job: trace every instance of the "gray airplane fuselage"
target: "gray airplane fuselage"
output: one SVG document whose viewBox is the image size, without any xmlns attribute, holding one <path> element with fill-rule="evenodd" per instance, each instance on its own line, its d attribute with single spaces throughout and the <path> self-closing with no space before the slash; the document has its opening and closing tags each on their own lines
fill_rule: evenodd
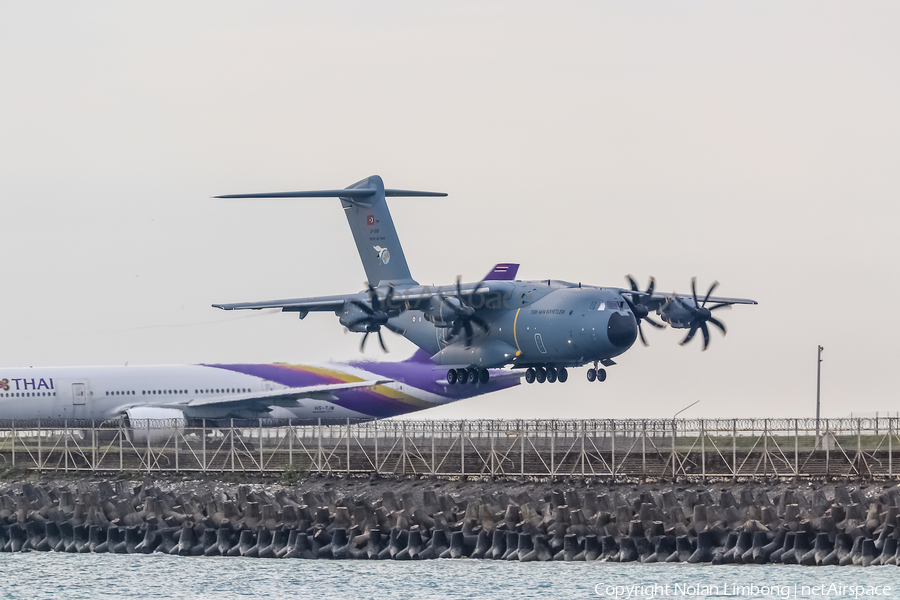
<svg viewBox="0 0 900 600">
<path fill-rule="evenodd" d="M 389 325 L 418 346 L 436 355 L 438 364 L 490 366 L 511 363 L 517 366 L 578 366 L 618 356 L 630 348 L 637 338 L 637 324 L 619 290 L 587 286 L 554 280 L 492 282 L 492 288 L 502 286 L 503 292 L 472 296 L 471 305 L 490 326 L 489 330 L 475 329 L 471 348 L 459 343 L 448 344 L 449 327 L 437 327 L 412 305 L 409 310 L 390 320 Z"/>
</svg>

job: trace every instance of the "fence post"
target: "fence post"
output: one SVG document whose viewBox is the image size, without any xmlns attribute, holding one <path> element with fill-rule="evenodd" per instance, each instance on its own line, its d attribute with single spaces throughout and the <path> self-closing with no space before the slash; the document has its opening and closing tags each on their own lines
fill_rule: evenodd
<svg viewBox="0 0 900 600">
<path fill-rule="evenodd" d="M 205 422 L 205 417 L 202 421 L 202 430 L 201 434 L 202 446 L 202 471 L 205 472 L 207 468 L 206 443 Z"/>
<path fill-rule="evenodd" d="M 68 460 L 69 456 L 68 449 L 68 431 L 67 418 L 64 421 L 64 445 L 65 467 L 65 471 L 68 472 Z M 13 453 L 13 467 L 14 465 L 14 455 Z"/>
<path fill-rule="evenodd" d="M 672 473 L 673 483 L 677 483 L 677 472 L 676 470 L 677 466 L 676 443 L 676 435 L 677 426 L 676 421 L 673 417 L 671 437 L 671 451 L 672 469 Z"/>
<path fill-rule="evenodd" d="M 520 476 L 524 476 L 525 468 L 524 462 L 525 456 L 525 440 L 528 430 L 528 425 L 526 421 L 519 429 L 520 443 Z"/>
<path fill-rule="evenodd" d="M 495 433 L 492 420 L 489 423 L 490 432 L 491 448 L 491 454 L 490 471 L 492 476 L 496 474 L 495 465 Z"/>
<path fill-rule="evenodd" d="M 643 477 L 646 478 L 647 477 L 646 462 L 646 444 L 647 428 L 646 419 L 643 419 L 642 422 L 642 469 Z"/>
<path fill-rule="evenodd" d="M 123 425 L 123 421 L 120 417 L 119 422 L 119 449 L 120 467 L 120 471 L 124 471 L 124 436 L 125 434 Z"/>
<path fill-rule="evenodd" d="M 798 419 L 795 418 L 795 476 L 799 477 L 799 430 Z"/>
<path fill-rule="evenodd" d="M 861 444 L 861 418 L 857 418 L 857 453 L 855 461 L 860 465 L 857 468 L 857 472 L 861 479 L 862 475 L 861 467 L 864 462 L 862 457 Z"/>
<path fill-rule="evenodd" d="M 264 458 L 263 449 L 262 426 L 262 418 L 258 418 L 258 433 L 259 455 L 259 469 L 261 473 L 263 472 Z"/>
<path fill-rule="evenodd" d="M 96 421 L 91 419 L 91 470 L 96 472 L 97 466 L 98 455 L 97 452 L 97 442 Z"/>
<path fill-rule="evenodd" d="M 322 458 L 322 427 L 321 418 L 317 419 L 318 427 L 317 451 L 316 456 L 317 471 L 323 471 L 321 462 Z"/>
<path fill-rule="evenodd" d="M 615 451 L 616 433 L 615 420 L 610 420 L 612 425 L 611 436 L 611 475 L 613 479 L 616 477 L 616 473 L 617 469 Z"/>
<path fill-rule="evenodd" d="M 350 441 L 351 427 L 349 418 L 347 418 L 347 428 L 346 451 L 346 465 L 347 473 L 349 476 L 350 470 L 350 448 L 351 446 Z"/>
<path fill-rule="evenodd" d="M 175 472 L 178 473 L 179 471 L 179 434 L 176 425 L 174 435 L 174 441 L 175 463 Z"/>
<path fill-rule="evenodd" d="M 465 475 L 464 463 L 465 451 L 465 440 L 464 433 L 465 421 L 460 421 L 460 449 L 461 465 L 460 467 L 461 471 L 461 475 Z"/>
<path fill-rule="evenodd" d="M 893 477 L 892 468 L 892 448 L 893 426 L 893 418 L 889 416 L 888 419 L 888 473 L 889 477 Z"/>
<path fill-rule="evenodd" d="M 292 423 L 292 419 L 288 419 L 288 439 L 289 461 L 289 467 L 293 468 L 293 445 L 294 429 Z"/>
<path fill-rule="evenodd" d="M 826 455 L 826 481 L 830 476 L 830 444 L 826 441 L 825 445 Z M 827 441 L 829 434 L 829 420 L 825 419 L 825 438 Z"/>
<path fill-rule="evenodd" d="M 764 473 L 764 477 L 767 477 L 767 469 L 769 460 L 768 451 L 768 419 L 764 419 Z M 777 477 L 777 472 L 775 474 Z"/>
<path fill-rule="evenodd" d="M 582 422 L 581 450 L 581 474 L 583 479 L 586 475 L 586 471 L 585 462 L 586 460 L 585 447 L 586 427 L 584 422 Z"/>
<path fill-rule="evenodd" d="M 11 444 L 11 450 L 12 454 L 11 458 L 12 468 L 15 469 L 16 465 L 15 443 L 16 435 L 16 431 L 15 420 L 12 421 Z"/>
<path fill-rule="evenodd" d="M 406 421 L 402 421 L 401 426 L 401 434 L 402 438 L 401 443 L 401 474 L 406 474 L 406 463 L 407 459 L 406 450 Z"/>
<path fill-rule="evenodd" d="M 705 423 L 702 418 L 700 421 L 701 449 L 701 461 L 702 465 L 701 474 L 701 480 L 704 484 L 706 481 L 706 466 L 705 443 Z"/>
<path fill-rule="evenodd" d="M 42 472 L 43 463 L 42 458 L 42 444 L 41 437 L 42 439 L 41 419 L 37 419 L 37 424 L 38 450 L 38 468 L 39 472 Z"/>
<path fill-rule="evenodd" d="M 555 444 L 557 429 L 557 424 L 555 420 L 551 420 L 550 425 L 552 428 L 552 434 L 550 438 L 550 476 L 554 478 L 556 474 L 555 461 Z"/>
<path fill-rule="evenodd" d="M 436 422 L 432 421 L 431 426 L 432 426 L 431 443 L 431 474 L 434 475 L 436 467 L 435 458 L 436 447 L 435 444 L 435 423 Z"/>
<path fill-rule="evenodd" d="M 147 422 L 147 472 L 150 473 L 151 471 L 151 459 L 152 455 L 151 444 L 151 421 L 148 417 Z"/>
<path fill-rule="evenodd" d="M 737 478 L 737 468 L 736 445 L 736 441 L 737 437 L 736 432 L 736 419 L 733 419 L 733 425 L 732 429 L 733 439 L 733 453 L 732 474 L 733 472 L 732 481 L 734 482 Z"/>
<path fill-rule="evenodd" d="M 234 439 L 235 435 L 234 426 L 234 420 L 233 417 L 230 421 L 230 449 L 231 471 L 234 472 L 235 470 L 235 446 Z"/>
</svg>

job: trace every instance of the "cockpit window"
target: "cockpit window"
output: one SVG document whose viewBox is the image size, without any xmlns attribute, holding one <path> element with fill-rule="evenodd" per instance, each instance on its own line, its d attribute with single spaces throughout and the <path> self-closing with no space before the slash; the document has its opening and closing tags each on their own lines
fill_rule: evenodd
<svg viewBox="0 0 900 600">
<path fill-rule="evenodd" d="M 595 301 L 591 303 L 589 310 L 597 310 L 597 307 L 599 303 L 598 301 Z"/>
</svg>

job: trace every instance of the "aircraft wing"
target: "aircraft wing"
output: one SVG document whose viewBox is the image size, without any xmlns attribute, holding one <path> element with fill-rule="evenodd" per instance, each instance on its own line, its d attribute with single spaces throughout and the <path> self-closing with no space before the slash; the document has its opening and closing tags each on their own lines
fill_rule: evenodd
<svg viewBox="0 0 900 600">
<path fill-rule="evenodd" d="M 356 300 L 362 302 L 369 302 L 365 291 L 359 293 L 291 299 L 223 304 L 212 304 L 213 307 L 225 310 L 240 310 L 249 309 L 253 310 L 279 308 L 284 312 L 296 312 L 305 313 L 315 311 L 335 311 L 341 309 L 346 301 Z M 415 302 L 429 299 L 440 294 L 447 296 L 456 296 L 457 290 L 455 286 L 407 286 L 395 288 L 393 298 L 394 303 Z M 461 295 L 498 293 L 506 294 L 515 287 L 510 281 L 487 281 L 482 283 L 463 284 L 460 288 Z M 377 289 L 386 293 L 386 288 L 383 286 Z"/>
<path fill-rule="evenodd" d="M 249 309 L 254 310 L 280 308 L 284 312 L 336 311 L 340 309 L 347 300 L 365 301 L 365 294 L 350 294 L 304 298 L 222 304 L 212 304 L 213 307 L 225 310 L 240 310 Z"/>
<path fill-rule="evenodd" d="M 689 293 L 684 294 L 674 293 L 655 293 L 648 295 L 644 292 L 635 292 L 631 290 L 623 290 L 624 293 L 636 296 L 642 298 L 642 304 L 652 311 L 663 305 L 668 300 L 673 298 L 692 299 L 692 295 Z M 757 301 L 750 299 L 710 296 L 707 301 L 707 305 L 716 304 L 739 304 L 758 305 Z M 698 299 L 702 302 L 704 297 L 698 295 Z"/>
<path fill-rule="evenodd" d="M 311 398 L 326 399 L 331 392 L 343 390 L 372 387 L 392 382 L 391 378 L 335 384 L 326 384 L 242 394 L 233 394 L 190 400 L 183 405 L 189 407 L 236 407 L 242 405 L 293 406 L 302 398 Z"/>
</svg>

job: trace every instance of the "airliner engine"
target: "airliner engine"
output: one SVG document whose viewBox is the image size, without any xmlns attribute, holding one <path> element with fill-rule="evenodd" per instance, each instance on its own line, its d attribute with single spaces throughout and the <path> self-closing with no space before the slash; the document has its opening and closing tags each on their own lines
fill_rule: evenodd
<svg viewBox="0 0 900 600">
<path fill-rule="evenodd" d="M 129 440 L 135 444 L 148 444 L 164 443 L 176 435 L 182 435 L 187 424 L 187 420 L 182 410 L 172 408 L 150 407 L 135 407 L 125 410 L 125 429 Z"/>
</svg>

